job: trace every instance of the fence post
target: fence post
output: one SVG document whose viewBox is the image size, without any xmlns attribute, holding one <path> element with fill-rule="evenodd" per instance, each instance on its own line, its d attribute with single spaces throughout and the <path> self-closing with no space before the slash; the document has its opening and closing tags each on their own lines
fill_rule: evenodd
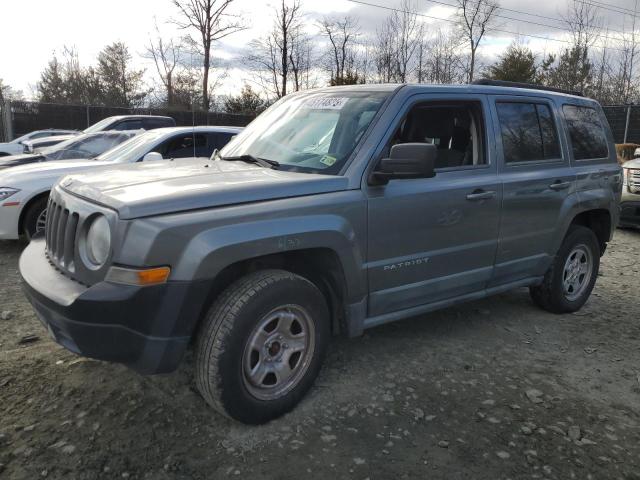
<svg viewBox="0 0 640 480">
<path fill-rule="evenodd" d="M 627 143 L 628 132 L 630 120 L 631 108 L 633 104 L 631 102 L 627 107 L 626 117 L 624 134 L 623 143 Z"/>
<path fill-rule="evenodd" d="M 86 107 L 86 113 L 87 129 L 90 125 L 91 127 L 90 118 L 90 107 L 88 104 Z"/>
<path fill-rule="evenodd" d="M 2 123 L 4 127 L 4 138 L 8 141 L 13 140 L 13 121 L 11 109 L 11 102 L 9 99 L 5 99 L 4 104 L 2 109 L 3 121 Z"/>
</svg>

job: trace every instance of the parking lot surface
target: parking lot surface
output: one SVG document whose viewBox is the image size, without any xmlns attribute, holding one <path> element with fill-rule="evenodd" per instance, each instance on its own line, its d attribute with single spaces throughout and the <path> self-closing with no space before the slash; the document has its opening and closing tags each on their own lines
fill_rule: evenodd
<svg viewBox="0 0 640 480">
<path fill-rule="evenodd" d="M 318 382 L 300 406 L 289 415 L 260 427 L 248 427 L 226 419 L 209 408 L 195 391 L 188 358 L 181 371 L 168 376 L 142 377 L 121 366 L 84 359 L 69 353 L 51 341 L 22 294 L 16 262 L 24 243 L 0 242 L 0 478 L 19 479 L 51 478 L 80 479 L 330 478 L 554 479 L 640 479 L 640 232 L 618 230 L 606 254 L 592 298 L 579 313 L 559 316 L 536 309 L 523 289 L 370 330 L 357 340 L 335 339 Z"/>
</svg>

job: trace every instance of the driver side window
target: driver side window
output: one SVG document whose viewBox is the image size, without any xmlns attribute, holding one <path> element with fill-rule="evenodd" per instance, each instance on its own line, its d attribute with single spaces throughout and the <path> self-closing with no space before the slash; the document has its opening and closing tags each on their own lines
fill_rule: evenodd
<svg viewBox="0 0 640 480">
<path fill-rule="evenodd" d="M 400 124 L 387 147 L 385 156 L 388 156 L 391 146 L 404 143 L 424 143 L 436 145 L 437 150 L 437 156 L 435 164 L 435 170 L 465 168 L 487 164 L 483 144 L 483 133 L 484 129 L 481 103 L 472 101 L 455 101 L 451 102 L 427 102 L 414 105 Z"/>
</svg>

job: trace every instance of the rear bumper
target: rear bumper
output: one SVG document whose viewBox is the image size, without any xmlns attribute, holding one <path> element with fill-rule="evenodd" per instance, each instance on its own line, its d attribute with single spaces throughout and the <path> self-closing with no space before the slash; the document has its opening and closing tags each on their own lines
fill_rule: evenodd
<svg viewBox="0 0 640 480">
<path fill-rule="evenodd" d="M 619 225 L 624 226 L 640 226 L 640 200 L 638 201 L 623 201 L 620 205 L 620 216 Z"/>
<path fill-rule="evenodd" d="M 124 364 L 142 374 L 168 373 L 176 369 L 182 360 L 201 311 L 204 294 L 204 287 L 198 283 L 174 282 L 148 287 L 138 287 L 101 282 L 89 287 L 82 286 L 61 274 L 50 265 L 44 252 L 44 241 L 36 238 L 25 250 L 20 259 L 20 270 L 23 280 L 25 293 L 40 319 L 57 343 L 73 352 L 87 357 Z"/>
</svg>

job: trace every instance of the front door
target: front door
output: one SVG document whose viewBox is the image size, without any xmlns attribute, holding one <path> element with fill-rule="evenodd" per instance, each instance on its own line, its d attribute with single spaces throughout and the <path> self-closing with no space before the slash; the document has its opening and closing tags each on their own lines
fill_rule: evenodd
<svg viewBox="0 0 640 480">
<path fill-rule="evenodd" d="M 438 152 L 435 177 L 422 179 L 396 179 L 383 186 L 367 186 L 368 200 L 368 240 L 369 318 L 484 290 L 492 275 L 499 227 L 501 192 L 495 164 L 491 129 L 487 120 L 487 102 L 483 96 L 457 95 L 452 99 L 421 96 L 405 105 L 405 114 L 391 130 L 377 158 L 387 156 L 391 145 L 398 143 L 419 142 L 436 144 Z"/>
</svg>

